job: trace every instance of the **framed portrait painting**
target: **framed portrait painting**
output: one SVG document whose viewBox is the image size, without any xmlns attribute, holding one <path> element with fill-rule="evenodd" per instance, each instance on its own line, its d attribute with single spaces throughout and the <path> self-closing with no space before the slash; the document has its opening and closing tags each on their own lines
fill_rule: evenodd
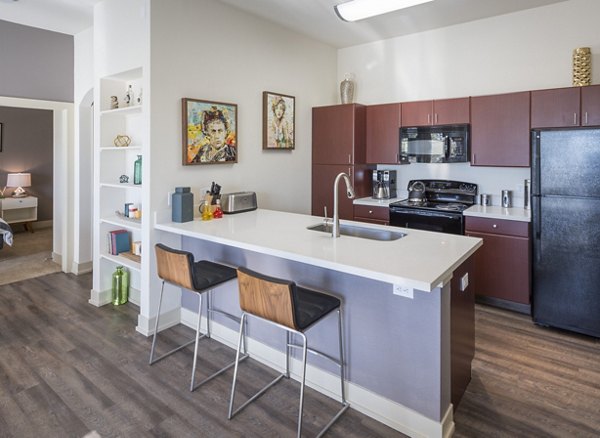
<svg viewBox="0 0 600 438">
<path fill-rule="evenodd" d="M 236 163 L 238 158 L 237 127 L 238 127 L 237 104 L 182 98 L 183 165 Z"/>
<path fill-rule="evenodd" d="M 266 91 L 263 94 L 263 149 L 274 150 L 286 150 L 294 149 L 295 145 L 295 97 Z"/>
</svg>

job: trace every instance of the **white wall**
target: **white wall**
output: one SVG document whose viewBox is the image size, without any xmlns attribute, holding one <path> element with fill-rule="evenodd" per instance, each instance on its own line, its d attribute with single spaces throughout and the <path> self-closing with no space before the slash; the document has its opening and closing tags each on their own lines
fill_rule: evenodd
<svg viewBox="0 0 600 438">
<path fill-rule="evenodd" d="M 342 80 L 346 72 L 355 73 L 357 83 L 355 101 L 368 104 L 482 95 L 518 91 L 571 86 L 572 50 L 577 47 L 591 47 L 593 56 L 593 83 L 600 83 L 600 33 L 598 27 L 600 4 L 597 0 L 572 0 L 548 6 L 411 35 L 338 50 L 338 82 Z M 504 188 L 515 190 L 529 175 L 528 169 L 478 168 L 460 165 L 450 165 L 445 168 L 434 165 L 410 165 L 399 167 L 401 189 L 405 189 L 408 179 L 431 177 L 441 174 L 448 179 L 466 180 L 480 184 L 480 192 L 493 193 L 495 204 L 499 201 L 500 190 Z"/>
<path fill-rule="evenodd" d="M 92 244 L 93 158 L 93 127 L 92 110 L 94 77 L 93 70 L 94 66 L 93 57 L 93 28 L 78 33 L 74 37 L 74 109 L 75 127 L 73 161 L 78 164 L 73 166 L 74 170 L 72 189 L 73 204 L 72 213 L 72 225 L 67 228 L 72 231 L 72 257 L 73 261 L 71 271 L 77 274 L 91 270 L 92 256 Z"/>
<path fill-rule="evenodd" d="M 336 52 L 333 48 L 291 32 L 271 23 L 213 0 L 179 0 L 167 2 L 152 1 L 151 71 L 152 109 L 151 131 L 152 151 L 152 193 L 157 196 L 152 208 L 167 208 L 167 193 L 177 186 L 191 186 L 197 203 L 202 190 L 215 181 L 221 185 L 224 192 L 247 190 L 257 191 L 259 207 L 306 213 L 310 213 L 311 155 L 311 107 L 334 102 L 336 98 Z M 239 156 L 237 164 L 182 166 L 181 99 L 185 97 L 238 104 L 238 132 Z M 294 151 L 262 151 L 262 94 L 264 90 L 296 96 L 296 146 Z"/>
</svg>

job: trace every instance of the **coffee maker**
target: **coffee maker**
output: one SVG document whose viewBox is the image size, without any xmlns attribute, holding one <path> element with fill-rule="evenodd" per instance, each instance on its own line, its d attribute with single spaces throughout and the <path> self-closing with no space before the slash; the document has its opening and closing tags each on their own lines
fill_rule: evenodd
<svg viewBox="0 0 600 438">
<path fill-rule="evenodd" d="M 374 170 L 372 175 L 373 189 L 373 193 L 372 197 L 375 199 L 384 199 L 395 198 L 397 195 L 396 174 L 396 170 Z"/>
</svg>

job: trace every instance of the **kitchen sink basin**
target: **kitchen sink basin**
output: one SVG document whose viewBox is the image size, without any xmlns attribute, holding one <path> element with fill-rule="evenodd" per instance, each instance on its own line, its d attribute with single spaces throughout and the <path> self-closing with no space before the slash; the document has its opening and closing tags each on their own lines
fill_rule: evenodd
<svg viewBox="0 0 600 438">
<path fill-rule="evenodd" d="M 384 230 L 355 226 L 344 224 L 340 224 L 340 234 L 342 235 L 381 241 L 392 241 L 397 240 L 405 236 L 407 234 L 396 231 Z M 332 232 L 332 223 L 319 223 L 306 228 L 310 230 L 324 232 L 331 234 Z"/>
</svg>

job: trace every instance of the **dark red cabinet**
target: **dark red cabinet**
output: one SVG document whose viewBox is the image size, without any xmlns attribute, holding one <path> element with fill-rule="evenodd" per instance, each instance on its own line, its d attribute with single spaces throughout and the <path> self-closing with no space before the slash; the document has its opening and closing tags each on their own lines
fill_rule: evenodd
<svg viewBox="0 0 600 438">
<path fill-rule="evenodd" d="M 531 92 L 531 128 L 577 127 L 581 125 L 580 108 L 580 87 L 563 88 L 546 90 L 537 90 Z"/>
<path fill-rule="evenodd" d="M 401 113 L 401 106 L 398 102 L 394 104 L 387 104 L 366 106 L 366 162 L 374 164 L 397 164 L 399 161 L 399 132 Z"/>
<path fill-rule="evenodd" d="M 582 126 L 600 126 L 600 85 L 595 85 L 591 86 L 581 87 L 581 120 Z"/>
<path fill-rule="evenodd" d="M 417 126 L 444 125 L 455 124 L 468 124 L 470 121 L 470 116 L 469 97 L 462 98 L 435 100 L 402 103 L 401 125 L 406 127 Z"/>
<path fill-rule="evenodd" d="M 326 207 L 329 219 L 333 216 L 333 184 L 337 175 L 342 172 L 349 174 L 351 182 L 355 190 L 357 198 L 368 196 L 371 190 L 371 171 L 367 166 L 363 165 L 347 166 L 349 165 L 329 165 L 313 164 L 312 169 L 312 190 L 311 205 L 312 215 L 324 217 L 324 207 Z M 345 188 L 344 182 L 341 180 L 338 194 L 339 204 L 339 215 L 340 219 L 353 220 L 354 216 L 353 200 L 347 198 Z"/>
<path fill-rule="evenodd" d="M 528 311 L 530 305 L 531 285 L 531 266 L 530 223 L 524 222 L 474 217 L 466 217 L 465 234 L 469 236 L 483 238 L 483 246 L 476 252 L 476 264 L 475 273 L 476 295 L 494 299 L 496 304 L 506 304 L 509 308 L 511 303 L 517 305 L 513 308 Z"/>
<path fill-rule="evenodd" d="M 365 205 L 354 205 L 354 220 L 357 221 L 370 223 L 384 225 L 389 225 L 389 207 L 385 207 Z"/>
<path fill-rule="evenodd" d="M 360 164 L 365 163 L 366 157 L 365 126 L 366 107 L 362 105 L 356 104 L 347 104 L 312 108 L 312 164 Z"/>
<path fill-rule="evenodd" d="M 474 166 L 530 167 L 530 92 L 519 92 L 506 94 L 472 97 L 471 102 L 471 163 Z"/>
</svg>

